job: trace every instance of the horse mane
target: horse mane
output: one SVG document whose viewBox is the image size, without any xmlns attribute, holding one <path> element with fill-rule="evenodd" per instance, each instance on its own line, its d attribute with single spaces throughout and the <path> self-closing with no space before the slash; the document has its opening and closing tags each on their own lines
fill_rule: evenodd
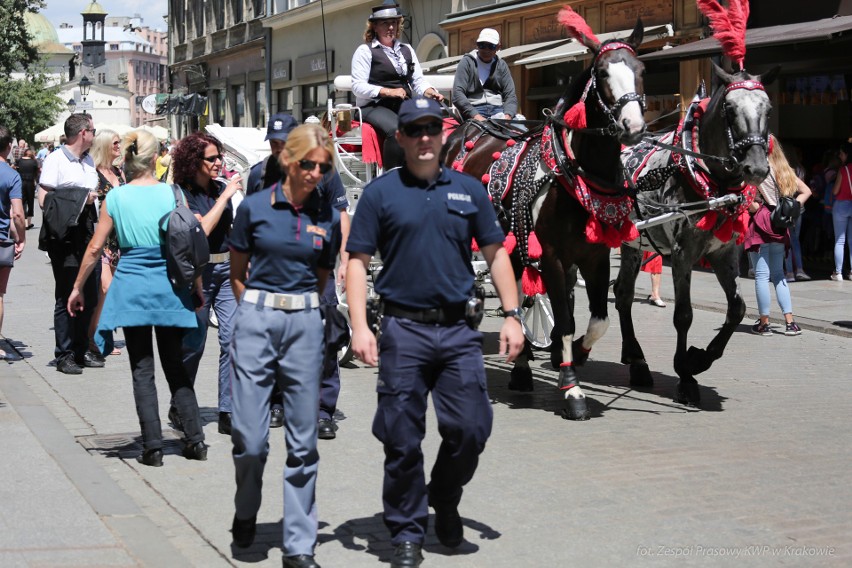
<svg viewBox="0 0 852 568">
<path fill-rule="evenodd" d="M 750 12 L 750 7 L 747 0 L 729 0 L 727 9 L 721 6 L 717 0 L 696 0 L 700 11 L 707 17 L 714 32 L 714 36 L 721 44 L 723 53 L 743 70 L 743 63 L 746 51 L 745 41 L 747 20 Z"/>
</svg>

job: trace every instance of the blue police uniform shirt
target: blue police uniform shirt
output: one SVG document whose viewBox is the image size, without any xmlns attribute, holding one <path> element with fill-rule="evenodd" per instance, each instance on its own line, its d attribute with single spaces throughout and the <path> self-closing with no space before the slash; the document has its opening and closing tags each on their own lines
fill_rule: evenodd
<svg viewBox="0 0 852 568">
<path fill-rule="evenodd" d="M 335 231 L 339 231 L 339 212 L 321 199 L 315 190 L 301 207 L 295 207 L 288 202 L 279 183 L 271 187 L 246 197 L 238 208 L 230 237 L 230 249 L 250 255 L 250 268 L 245 287 L 276 293 L 290 293 L 301 294 L 317 290 L 316 268 L 333 269 L 335 258 L 332 243 Z"/>
<path fill-rule="evenodd" d="M 424 309 L 465 302 L 473 292 L 474 276 L 471 261 L 471 238 L 475 237 L 480 246 L 503 242 L 504 234 L 491 203 L 480 182 L 467 175 L 443 167 L 435 183 L 430 184 L 414 177 L 404 167 L 392 170 L 366 186 L 353 219 L 346 248 L 347 252 L 373 255 L 378 249 L 384 264 L 374 288 L 383 299 L 414 309 Z"/>
<path fill-rule="evenodd" d="M 191 182 L 186 183 L 188 187 L 182 189 L 187 201 L 188 208 L 194 213 L 205 216 L 213 207 L 226 186 L 226 184 L 218 180 L 213 180 L 210 187 L 215 189 L 215 196 Z M 229 199 L 219 221 L 208 236 L 209 249 L 212 254 L 218 254 L 228 251 L 228 237 L 233 220 L 233 208 Z"/>
<path fill-rule="evenodd" d="M 347 209 L 349 204 L 343 183 L 338 173 L 333 170 L 324 175 L 317 188 L 323 200 L 327 200 L 337 211 L 343 211 Z M 265 183 L 263 173 L 264 164 L 267 163 L 266 179 L 273 178 L 276 183 L 282 179 L 283 175 L 278 161 L 269 157 L 251 167 L 246 188 L 246 195 L 251 195 L 263 189 Z M 274 183 L 269 183 L 266 187 L 270 187 Z"/>
</svg>

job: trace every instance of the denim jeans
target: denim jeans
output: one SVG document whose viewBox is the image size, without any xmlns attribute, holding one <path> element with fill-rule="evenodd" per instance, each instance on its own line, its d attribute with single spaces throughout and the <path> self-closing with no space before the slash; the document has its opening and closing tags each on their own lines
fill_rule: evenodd
<svg viewBox="0 0 852 568">
<path fill-rule="evenodd" d="M 775 287 L 776 298 L 783 314 L 792 313 L 792 307 L 791 298 L 784 271 L 784 260 L 785 252 L 783 243 L 762 244 L 758 252 L 749 251 L 749 257 L 755 271 L 755 290 L 759 315 L 769 317 L 771 299 L 769 289 L 770 280 Z"/>
<path fill-rule="evenodd" d="M 844 245 L 850 252 L 850 260 L 852 260 L 852 201 L 848 200 L 834 201 L 832 209 L 832 215 L 835 239 L 834 250 L 834 256 L 835 272 L 840 273 L 842 272 L 844 257 Z"/>
<path fill-rule="evenodd" d="M 489 104 L 482 104 L 478 105 L 474 105 L 474 107 L 479 114 L 486 118 L 491 118 L 494 114 L 503 114 L 503 107 Z"/>
</svg>

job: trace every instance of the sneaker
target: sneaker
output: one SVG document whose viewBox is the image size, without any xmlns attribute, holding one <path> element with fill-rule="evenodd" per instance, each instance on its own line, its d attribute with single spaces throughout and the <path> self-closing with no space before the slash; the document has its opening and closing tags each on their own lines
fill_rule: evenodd
<svg viewBox="0 0 852 568">
<path fill-rule="evenodd" d="M 785 276 L 785 279 L 788 281 L 793 281 L 795 280 L 795 276 L 793 272 L 787 272 Z"/>
<path fill-rule="evenodd" d="M 841 281 L 844 279 L 843 278 L 841 274 L 837 272 L 833 272 L 832 274 L 831 272 L 830 279 L 833 281 Z"/>
<path fill-rule="evenodd" d="M 57 371 L 68 375 L 78 375 L 83 373 L 82 367 L 76 364 L 73 356 L 65 356 L 57 361 L 56 368 Z"/>
<path fill-rule="evenodd" d="M 811 278 L 808 274 L 803 271 L 800 271 L 795 274 L 795 280 L 798 281 L 809 281 L 812 279 Z"/>
<path fill-rule="evenodd" d="M 765 336 L 771 336 L 772 332 L 768 322 L 766 323 L 762 323 L 758 319 L 751 329 L 752 333 Z"/>
<path fill-rule="evenodd" d="M 802 331 L 800 327 L 798 326 L 796 322 L 791 322 L 786 324 L 785 335 L 792 336 L 801 335 Z"/>
</svg>

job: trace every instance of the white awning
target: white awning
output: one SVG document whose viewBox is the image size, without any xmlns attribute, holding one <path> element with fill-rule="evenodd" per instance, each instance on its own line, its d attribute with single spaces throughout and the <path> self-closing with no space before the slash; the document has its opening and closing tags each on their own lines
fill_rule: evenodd
<svg viewBox="0 0 852 568">
<path fill-rule="evenodd" d="M 516 61 L 514 65 L 524 65 L 528 68 L 535 68 L 577 60 L 589 53 L 588 49 L 576 40 L 572 40 L 568 43 Z M 672 24 L 650 26 L 644 29 L 643 43 L 665 37 L 670 37 L 674 34 Z M 627 38 L 632 33 L 632 29 L 597 34 L 597 38 L 602 42 L 616 38 Z"/>
<path fill-rule="evenodd" d="M 508 62 L 513 58 L 530 52 L 539 51 L 551 48 L 557 45 L 564 44 L 572 40 L 565 38 L 564 39 L 554 40 L 529 44 L 520 45 L 503 49 L 497 52 L 497 55 Z M 458 63 L 438 69 L 437 73 L 442 74 L 451 73 L 455 73 Z"/>
<path fill-rule="evenodd" d="M 444 66 L 453 64 L 459 61 L 464 55 L 457 55 L 455 56 L 447 57 L 428 61 L 424 62 L 420 62 L 421 69 L 425 73 L 436 69 Z"/>
</svg>

